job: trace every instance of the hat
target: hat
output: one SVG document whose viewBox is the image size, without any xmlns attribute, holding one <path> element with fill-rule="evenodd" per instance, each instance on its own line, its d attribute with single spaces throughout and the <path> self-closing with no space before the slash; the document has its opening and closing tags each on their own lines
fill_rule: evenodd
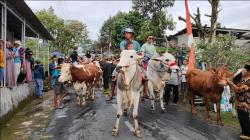
<svg viewBox="0 0 250 140">
<path fill-rule="evenodd" d="M 14 40 L 14 44 L 16 44 L 20 46 L 22 44 L 20 40 L 16 40 L 15 42 Z"/>
<path fill-rule="evenodd" d="M 125 28 L 124 33 L 128 32 L 129 33 L 134 33 L 134 30 L 130 28 Z"/>
<path fill-rule="evenodd" d="M 248 69 L 246 70 L 250 71 L 250 63 L 246 63 L 248 64 L 245 64 L 244 69 Z"/>
</svg>

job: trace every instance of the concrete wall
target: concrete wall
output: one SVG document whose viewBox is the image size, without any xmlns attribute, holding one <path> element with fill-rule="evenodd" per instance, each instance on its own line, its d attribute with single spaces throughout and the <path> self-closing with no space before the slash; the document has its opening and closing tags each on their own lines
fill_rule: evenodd
<svg viewBox="0 0 250 140">
<path fill-rule="evenodd" d="M 17 107 L 20 102 L 26 99 L 26 98 L 34 93 L 34 83 L 30 82 L 32 83 L 27 84 L 27 83 L 20 85 L 16 87 L 13 87 L 12 89 L 4 87 L 5 88 L 0 88 L 0 117 L 4 116 L 6 114 L 10 111 L 15 107 Z"/>
</svg>

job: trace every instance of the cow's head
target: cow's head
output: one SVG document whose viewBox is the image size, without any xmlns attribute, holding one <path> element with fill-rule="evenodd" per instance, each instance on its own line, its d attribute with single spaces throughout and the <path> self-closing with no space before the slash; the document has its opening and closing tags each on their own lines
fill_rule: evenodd
<svg viewBox="0 0 250 140">
<path fill-rule="evenodd" d="M 71 64 L 69 63 L 63 63 L 61 69 L 61 74 L 58 80 L 60 82 L 64 82 L 72 80 L 72 77 L 70 71 Z"/>
<path fill-rule="evenodd" d="M 137 55 L 135 50 L 123 50 L 120 55 L 120 60 L 118 64 L 117 65 L 116 70 L 124 76 L 124 82 L 125 86 L 128 86 L 131 79 L 134 75 L 133 76 L 134 72 L 135 74 L 136 68 L 137 59 L 141 58 Z"/>
<path fill-rule="evenodd" d="M 175 58 L 172 54 L 168 53 L 164 53 L 162 56 L 154 58 L 156 59 L 154 60 L 159 60 L 159 62 L 157 63 L 152 64 L 154 65 L 156 71 L 158 71 L 161 78 L 161 79 L 165 81 L 170 79 L 171 67 L 172 64 L 175 63 Z"/>
<path fill-rule="evenodd" d="M 231 72 L 224 66 L 220 67 L 215 69 L 216 68 L 210 68 L 209 71 L 214 74 L 217 80 L 218 80 L 218 84 L 222 86 L 224 86 L 228 85 L 227 79 L 229 79 L 233 77 L 234 75 L 235 74 Z"/>
</svg>

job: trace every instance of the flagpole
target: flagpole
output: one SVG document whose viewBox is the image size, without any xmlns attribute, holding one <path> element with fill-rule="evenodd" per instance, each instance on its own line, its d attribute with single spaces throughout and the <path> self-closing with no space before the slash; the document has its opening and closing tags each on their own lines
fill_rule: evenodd
<svg viewBox="0 0 250 140">
<path fill-rule="evenodd" d="M 188 47 L 190 47 L 189 59 L 188 62 L 189 60 L 188 66 L 189 70 L 192 69 L 196 68 L 195 67 L 195 57 L 194 46 L 193 39 L 192 28 L 190 18 L 189 10 L 188 6 L 188 2 L 189 1 L 185 0 L 186 17 L 186 19 L 187 33 L 188 43 L 187 41 Z"/>
</svg>

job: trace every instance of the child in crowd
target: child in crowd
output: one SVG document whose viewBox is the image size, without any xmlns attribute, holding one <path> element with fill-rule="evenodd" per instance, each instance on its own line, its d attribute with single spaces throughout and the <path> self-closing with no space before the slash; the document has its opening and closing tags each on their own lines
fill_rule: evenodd
<svg viewBox="0 0 250 140">
<path fill-rule="evenodd" d="M 36 65 L 34 71 L 34 77 L 36 84 L 35 91 L 35 95 L 39 98 L 43 98 L 43 91 L 42 93 L 43 89 L 44 83 L 43 83 L 45 79 L 44 67 L 43 66 L 40 61 L 41 60 L 36 60 Z"/>
</svg>

